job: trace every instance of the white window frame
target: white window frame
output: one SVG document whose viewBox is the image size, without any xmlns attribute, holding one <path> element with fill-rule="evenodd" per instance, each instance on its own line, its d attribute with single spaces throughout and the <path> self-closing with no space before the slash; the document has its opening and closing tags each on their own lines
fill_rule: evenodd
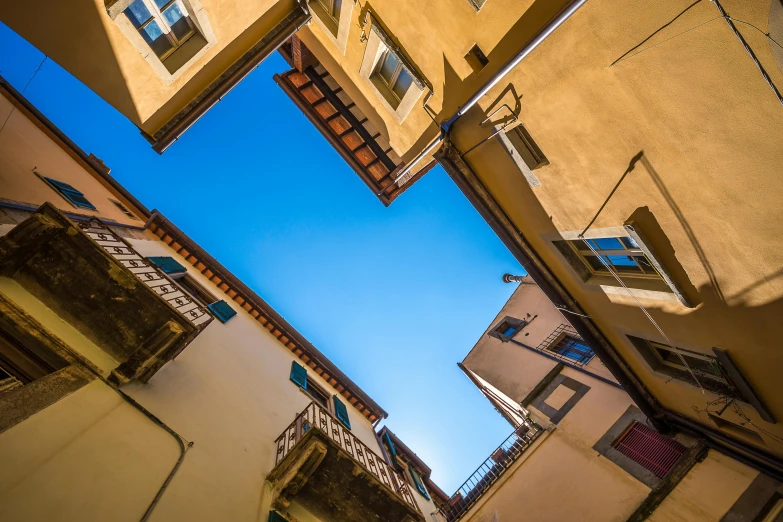
<svg viewBox="0 0 783 522">
<path fill-rule="evenodd" d="M 342 0 L 338 16 L 334 16 L 333 12 L 335 0 L 310 0 L 310 8 L 314 15 L 315 24 L 320 28 L 325 36 L 331 43 L 337 47 L 341 54 L 345 55 L 350 29 L 353 9 L 357 0 Z"/>
<path fill-rule="evenodd" d="M 134 0 L 113 0 L 111 3 L 107 2 L 107 12 L 109 16 L 134 47 L 144 58 L 167 86 L 173 82 L 187 71 L 189 67 L 207 53 L 216 44 L 216 38 L 208 17 L 201 0 L 173 0 L 166 5 L 178 2 L 184 14 L 188 16 L 191 27 L 206 40 L 206 44 L 174 72 L 170 72 L 165 65 L 143 38 L 139 31 L 128 18 L 125 11 Z M 155 4 L 154 0 L 142 0 L 157 22 L 165 24 L 160 15 L 160 11 Z M 178 48 L 175 48 L 163 58 L 167 58 Z M 191 33 L 188 38 L 192 38 L 195 33 Z M 161 25 L 162 28 L 168 28 L 168 25 Z M 181 45 L 186 42 L 182 40 Z"/>
<path fill-rule="evenodd" d="M 402 56 L 398 54 L 396 50 L 389 47 L 385 41 L 388 37 L 381 38 L 381 31 L 374 22 L 368 32 L 367 43 L 360 71 L 360 75 L 369 87 L 376 95 L 381 103 L 393 116 L 398 123 L 402 123 L 413 108 L 424 91 L 424 85 L 411 70 L 406 71 L 411 75 L 413 80 L 405 95 L 401 98 L 399 104 L 395 107 L 391 105 L 387 99 L 387 95 L 379 90 L 378 81 L 374 77 L 381 61 L 385 56 L 386 52 L 394 53 L 400 61 L 400 65 L 408 69 Z"/>
</svg>

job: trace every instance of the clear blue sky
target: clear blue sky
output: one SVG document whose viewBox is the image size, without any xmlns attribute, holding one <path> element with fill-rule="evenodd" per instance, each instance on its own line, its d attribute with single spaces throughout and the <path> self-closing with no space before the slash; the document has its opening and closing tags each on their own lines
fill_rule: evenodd
<svg viewBox="0 0 783 522">
<path fill-rule="evenodd" d="M 163 155 L 156 154 L 129 121 L 49 59 L 27 89 L 25 96 L 80 146 L 104 160 L 116 178 L 148 207 L 158 209 L 252 288 L 390 413 L 386 422 L 433 470 L 433 479 L 450 495 L 512 430 L 457 367 L 515 288 L 500 281 L 503 272 L 522 273 L 520 266 L 439 166 L 386 209 L 274 83 L 271 76 L 288 68 L 276 53 L 259 67 Z M 20 91 L 43 58 L 42 54 L 0 23 L 0 73 Z"/>
</svg>

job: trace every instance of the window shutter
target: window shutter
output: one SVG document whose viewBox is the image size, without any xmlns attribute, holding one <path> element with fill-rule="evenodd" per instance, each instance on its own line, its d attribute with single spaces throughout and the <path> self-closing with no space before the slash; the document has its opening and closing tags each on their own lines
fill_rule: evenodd
<svg viewBox="0 0 783 522">
<path fill-rule="evenodd" d="M 287 519 L 275 511 L 270 511 L 269 513 L 269 517 L 268 522 L 288 522 Z"/>
<path fill-rule="evenodd" d="M 348 415 L 346 407 L 342 401 L 341 402 L 335 394 L 333 398 L 334 405 L 337 418 L 346 428 L 351 429 L 350 421 Z"/>
<path fill-rule="evenodd" d="M 390 453 L 390 457 L 394 462 L 395 460 L 397 455 L 396 448 L 395 448 L 391 439 L 387 431 L 384 435 L 387 444 L 391 454 Z"/>
<path fill-rule="evenodd" d="M 213 312 L 216 318 L 223 323 L 225 323 L 234 316 L 236 315 L 236 312 L 229 304 L 222 300 L 211 304 L 206 307 Z"/>
<path fill-rule="evenodd" d="M 638 422 L 634 421 L 629 427 L 612 445 L 616 449 L 660 478 L 665 478 L 687 451 L 687 448 L 677 441 L 665 436 Z"/>
<path fill-rule="evenodd" d="M 305 368 L 297 363 L 296 361 L 292 361 L 292 366 L 291 370 L 290 379 L 292 381 L 302 388 L 307 390 L 307 373 Z"/>
<path fill-rule="evenodd" d="M 415 468 L 409 463 L 408 467 L 410 474 L 414 481 L 416 487 L 419 492 L 428 500 L 430 500 L 428 493 L 423 483 L 421 476 Z"/>
<path fill-rule="evenodd" d="M 186 268 L 171 257 L 163 256 L 155 256 L 147 258 L 152 264 L 167 274 L 186 273 Z"/>
<path fill-rule="evenodd" d="M 97 210 L 90 201 L 86 199 L 82 193 L 70 185 L 53 179 L 44 177 L 44 180 L 48 182 L 55 190 L 76 207 Z"/>
</svg>

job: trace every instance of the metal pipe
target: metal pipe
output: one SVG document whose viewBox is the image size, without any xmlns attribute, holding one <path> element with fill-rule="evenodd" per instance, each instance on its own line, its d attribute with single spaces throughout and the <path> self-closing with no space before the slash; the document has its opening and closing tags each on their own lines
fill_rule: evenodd
<svg viewBox="0 0 783 522">
<path fill-rule="evenodd" d="M 445 139 L 455 122 L 469 110 L 485 95 L 494 87 L 515 67 L 583 5 L 588 0 L 574 0 L 565 7 L 551 20 L 499 70 L 450 118 L 445 121 L 440 125 L 441 133 L 433 142 L 406 165 L 395 178 L 392 183 L 376 195 L 382 195 L 390 187 L 396 185 L 398 181 L 405 177 L 419 161 L 433 150 Z"/>
<path fill-rule="evenodd" d="M 481 88 L 458 110 L 456 114 L 442 124 L 441 127 L 447 134 L 456 120 L 463 116 L 469 110 L 485 95 L 493 88 L 514 68 L 583 5 L 588 0 L 574 0 L 566 6 L 535 35 L 527 44 L 498 71 L 493 75 L 485 85 Z"/>
</svg>

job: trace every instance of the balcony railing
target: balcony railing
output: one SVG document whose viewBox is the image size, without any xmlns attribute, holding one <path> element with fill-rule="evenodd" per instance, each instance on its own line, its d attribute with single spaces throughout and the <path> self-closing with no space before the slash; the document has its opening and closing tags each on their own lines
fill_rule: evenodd
<svg viewBox="0 0 783 522">
<path fill-rule="evenodd" d="M 593 351 L 570 324 L 561 324 L 545 339 L 539 345 L 536 349 L 560 360 L 578 366 L 583 366 L 589 362 L 595 355 Z"/>
<path fill-rule="evenodd" d="M 313 401 L 305 410 L 298 415 L 295 419 L 276 440 L 276 456 L 275 465 L 279 464 L 294 448 L 307 432 L 312 429 L 318 429 L 338 445 L 340 449 L 354 459 L 361 467 L 404 501 L 407 505 L 418 513 L 420 511 L 409 486 L 385 461 L 349 431 L 323 407 Z"/>
<path fill-rule="evenodd" d="M 131 271 L 135 276 L 165 300 L 181 314 L 197 327 L 202 328 L 212 321 L 212 316 L 202 307 L 187 295 L 174 283 L 141 255 L 129 244 L 104 225 L 96 221 L 81 223 L 82 230 L 116 260 Z"/>
<path fill-rule="evenodd" d="M 479 467 L 438 512 L 440 519 L 446 522 L 454 522 L 460 519 L 525 451 L 540 434 L 543 430 L 533 423 L 520 425 Z"/>
</svg>

